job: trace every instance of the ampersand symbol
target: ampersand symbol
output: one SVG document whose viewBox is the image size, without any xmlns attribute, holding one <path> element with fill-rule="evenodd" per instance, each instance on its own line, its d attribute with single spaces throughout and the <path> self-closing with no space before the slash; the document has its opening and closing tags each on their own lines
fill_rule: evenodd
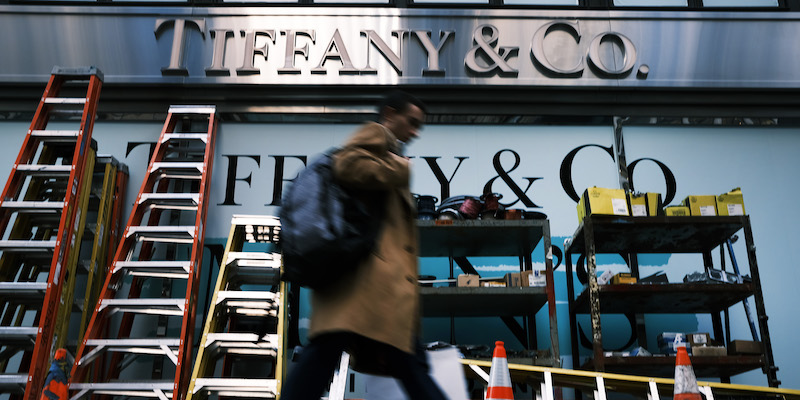
<svg viewBox="0 0 800 400">
<path fill-rule="evenodd" d="M 543 178 L 539 177 L 524 177 L 528 182 L 527 187 L 523 190 L 514 182 L 508 174 L 517 168 L 520 163 L 520 158 L 519 154 L 512 150 L 508 149 L 504 149 L 496 153 L 493 159 L 493 165 L 498 174 L 487 182 L 482 193 L 493 193 L 492 185 L 497 178 L 501 178 L 508 186 L 517 197 L 517 200 L 510 203 L 499 203 L 508 208 L 520 201 L 527 207 L 532 208 L 541 208 L 534 203 L 526 194 L 533 182 Z M 503 168 L 500 159 L 501 154 L 506 151 L 510 152 L 514 155 L 515 159 L 513 167 L 507 170 Z"/>
<path fill-rule="evenodd" d="M 501 74 L 518 75 L 518 70 L 511 67 L 507 62 L 509 58 L 517 54 L 519 49 L 518 47 L 498 47 L 499 34 L 497 28 L 492 25 L 482 25 L 477 27 L 473 34 L 473 42 L 477 45 L 470 49 L 465 57 L 465 64 L 470 71 L 480 74 L 489 74 L 499 68 Z M 486 66 L 481 65 L 477 62 L 479 57 Z M 486 37 L 486 33 L 490 34 L 487 41 Z"/>
</svg>

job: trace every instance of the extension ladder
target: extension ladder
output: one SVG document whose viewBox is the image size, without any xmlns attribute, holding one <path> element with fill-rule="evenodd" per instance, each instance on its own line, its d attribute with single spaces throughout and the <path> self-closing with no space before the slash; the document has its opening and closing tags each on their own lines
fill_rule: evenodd
<svg viewBox="0 0 800 400">
<path fill-rule="evenodd" d="M 281 256 L 275 249 L 280 228 L 279 219 L 269 216 L 247 216 L 237 215 L 232 218 L 232 224 L 206 320 L 186 399 L 204 399 L 214 395 L 227 398 L 262 398 L 275 399 L 279 394 L 285 367 L 287 304 L 287 283 L 280 280 Z"/>
<path fill-rule="evenodd" d="M 622 393 L 629 397 L 651 400 L 659 400 L 663 397 L 671 398 L 674 390 L 674 379 L 649 377 L 544 367 L 515 364 L 508 364 L 512 382 L 529 384 L 540 389 L 536 391 L 536 398 L 543 400 L 559 400 L 556 389 L 569 388 L 592 394 L 592 399 L 605 400 L 610 397 L 609 392 Z M 698 381 L 698 387 L 707 400 L 714 400 L 715 396 L 726 399 L 733 398 L 800 400 L 800 390 Z M 461 359 L 467 376 L 488 382 L 492 361 Z"/>
<path fill-rule="evenodd" d="M 171 106 L 160 137 L 116 252 L 82 342 L 77 351 L 71 374 L 70 391 L 73 399 L 96 395 L 147 397 L 182 399 L 189 379 L 193 332 L 202 254 L 217 120 L 215 106 Z"/>
<path fill-rule="evenodd" d="M 124 196 L 128 178 L 127 166 L 109 155 L 97 156 L 97 161 L 94 173 L 92 192 L 96 204 L 90 208 L 96 218 L 89 225 L 92 235 L 92 241 L 84 243 L 90 247 L 89 260 L 81 260 L 83 268 L 78 270 L 84 275 L 84 297 L 79 309 L 81 316 L 78 328 L 77 343 L 81 343 L 82 339 L 100 292 L 100 285 L 105 279 L 106 273 L 110 268 L 111 253 L 107 249 L 116 249 L 119 242 L 119 235 Z M 73 354 L 78 350 L 70 345 L 68 349 Z"/>
<path fill-rule="evenodd" d="M 86 170 L 91 171 L 94 151 L 91 137 L 103 76 L 96 67 L 68 68 L 55 67 L 40 101 L 0 199 L 0 253 L 0 344 L 0 392 L 11 393 L 10 398 L 39 399 L 50 363 L 65 278 L 77 251 L 73 251 L 82 230 L 80 223 L 85 214 L 81 209 L 85 204 Z M 58 121 L 59 130 L 46 129 L 51 121 Z"/>
</svg>

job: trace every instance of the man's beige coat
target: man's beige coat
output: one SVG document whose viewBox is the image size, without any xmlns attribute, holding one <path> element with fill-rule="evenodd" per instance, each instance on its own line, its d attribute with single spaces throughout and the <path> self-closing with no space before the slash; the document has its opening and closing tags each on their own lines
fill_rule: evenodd
<svg viewBox="0 0 800 400">
<path fill-rule="evenodd" d="M 414 352 L 414 339 L 419 327 L 418 258 L 415 204 L 409 189 L 410 165 L 408 160 L 393 153 L 398 151 L 397 139 L 388 129 L 377 123 L 367 123 L 351 136 L 342 149 L 334 158 L 334 176 L 342 185 L 359 189 L 386 191 L 385 216 L 373 251 L 358 268 L 353 276 L 349 276 L 340 284 L 328 291 L 312 293 L 312 311 L 309 338 L 327 332 L 347 331 L 356 333 L 410 353 Z M 350 354 L 356 359 L 379 356 L 374 354 Z"/>
</svg>

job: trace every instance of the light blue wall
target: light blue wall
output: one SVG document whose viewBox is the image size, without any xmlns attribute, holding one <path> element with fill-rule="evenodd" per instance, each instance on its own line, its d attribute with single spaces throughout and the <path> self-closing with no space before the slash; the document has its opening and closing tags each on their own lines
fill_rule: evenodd
<svg viewBox="0 0 800 400">
<path fill-rule="evenodd" d="M 800 369 L 793 333 L 797 327 L 794 305 L 800 298 L 795 286 L 800 274 L 793 266 L 795 251 L 794 205 L 800 193 L 793 181 L 800 171 L 800 161 L 796 156 L 800 143 L 800 129 L 787 128 L 717 127 L 625 127 L 624 134 L 628 163 L 639 158 L 654 158 L 666 164 L 677 178 L 677 196 L 673 204 L 691 194 L 719 194 L 741 186 L 747 212 L 751 217 L 774 353 L 783 387 L 800 389 L 800 380 L 794 372 Z M 564 191 L 559 174 L 563 158 L 574 148 L 588 144 L 612 147 L 614 131 L 609 127 L 431 125 L 423 131 L 421 140 L 409 146 L 407 154 L 414 157 L 413 192 L 440 196 L 440 186 L 427 164 L 419 157 L 441 157 L 436 161 L 449 178 L 458 164 L 456 157 L 467 157 L 451 180 L 451 195 L 480 194 L 487 182 L 501 174 L 493 165 L 493 158 L 498 152 L 501 169 L 513 183 L 525 190 L 529 178 L 537 178 L 525 193 L 550 219 L 553 244 L 563 248 L 563 241 L 572 236 L 578 224 L 574 202 Z M 276 156 L 313 155 L 344 140 L 357 125 L 271 124 L 247 124 L 224 122 L 219 129 L 207 225 L 206 244 L 224 244 L 233 214 L 276 214 L 277 208 L 267 205 L 271 200 Z M 97 122 L 94 132 L 99 154 L 112 154 L 131 169 L 127 194 L 125 219 L 141 184 L 147 160 L 146 146 L 139 146 L 126 155 L 129 142 L 156 141 L 161 129 L 162 123 L 104 122 Z M 588 186 L 619 188 L 614 160 L 600 148 L 590 147 L 581 150 L 573 165 L 572 181 L 579 194 Z M 686 273 L 702 270 L 702 259 L 689 256 L 647 257 L 642 263 L 642 275 L 664 270 L 672 282 L 680 281 Z M 665 330 L 712 331 L 709 317 L 704 316 L 648 316 L 648 342 L 654 344 L 657 333 Z M 5 144 L 0 150 L 0 171 L 9 171 L 29 124 L 20 122 L 0 122 L 0 134 Z M 456 339 L 463 343 L 501 339 L 515 343 L 501 323 L 477 330 L 475 320 L 457 320 Z M 557 306 L 561 352 L 567 366 L 571 364 L 564 266 L 556 271 Z M 663 176 L 652 162 L 641 162 L 633 176 L 637 191 L 666 192 Z M 606 343 L 613 348 L 627 340 L 628 326 L 621 317 L 602 317 Z M 516 268 L 517 259 L 478 259 L 473 261 L 484 276 L 500 276 Z M 251 177 L 251 183 L 236 181 L 235 206 L 223 206 L 230 156 L 240 156 L 236 178 Z M 731 321 L 734 339 L 750 339 L 742 307 L 731 308 Z M 426 340 L 449 340 L 449 322 L 430 320 L 425 325 Z M 423 273 L 447 276 L 446 260 L 423 260 Z M 625 271 L 626 267 L 618 256 L 601 257 L 599 270 Z M 766 385 L 766 380 L 759 370 L 733 378 L 735 383 Z M 492 189 L 504 195 L 503 203 L 518 199 L 506 182 L 497 177 Z M 546 310 L 538 314 L 540 348 L 548 345 Z M 291 179 L 302 164 L 290 156 L 286 162 L 286 179 Z M 747 265 L 741 239 L 735 246 L 740 265 Z M 534 268 L 542 268 L 541 246 L 534 253 Z M 515 169 L 512 150 L 521 157 Z M 588 319 L 581 317 L 578 321 L 588 330 Z M 204 279 L 215 280 L 215 274 L 204 274 Z M 249 156 L 260 156 L 260 166 Z M 518 202 L 513 208 L 525 208 Z"/>
</svg>

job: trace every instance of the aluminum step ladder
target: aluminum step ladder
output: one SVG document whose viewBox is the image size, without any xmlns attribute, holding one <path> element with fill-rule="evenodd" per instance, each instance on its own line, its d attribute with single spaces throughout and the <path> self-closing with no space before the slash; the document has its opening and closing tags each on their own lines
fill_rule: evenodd
<svg viewBox="0 0 800 400">
<path fill-rule="evenodd" d="M 215 106 L 171 106 L 160 137 L 108 273 L 71 371 L 70 395 L 75 399 L 107 395 L 113 397 L 146 397 L 182 399 L 191 373 L 192 343 L 204 238 L 217 120 Z"/>
<path fill-rule="evenodd" d="M 232 224 L 206 320 L 186 399 L 206 399 L 210 397 L 276 399 L 279 395 L 286 366 L 285 362 L 287 330 L 287 283 L 280 280 L 281 257 L 276 248 L 280 226 L 279 220 L 271 216 L 251 216 L 237 215 L 232 218 Z"/>
<path fill-rule="evenodd" d="M 81 195 L 85 193 L 87 164 L 92 162 L 94 150 L 91 135 L 103 78 L 102 73 L 95 67 L 73 68 L 54 67 L 51 75 L 0 198 L 0 284 L 3 288 L 0 294 L 0 393 L 10 393 L 9 398 L 38 400 L 49 368 L 64 284 L 81 226 Z M 47 129 L 51 121 L 59 129 Z"/>
</svg>

